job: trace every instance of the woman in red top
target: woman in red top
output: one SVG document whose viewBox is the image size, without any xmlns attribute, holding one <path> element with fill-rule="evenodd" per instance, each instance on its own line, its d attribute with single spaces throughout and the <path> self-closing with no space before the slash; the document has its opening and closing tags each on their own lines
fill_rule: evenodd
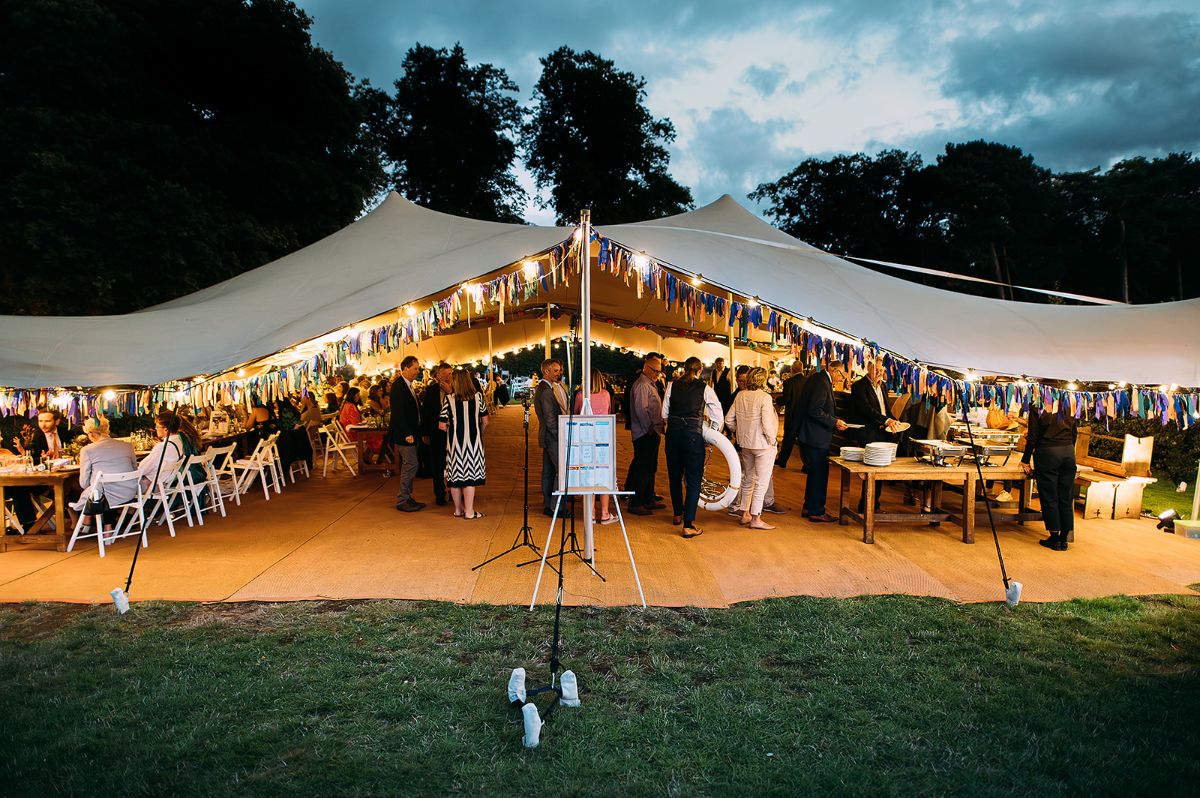
<svg viewBox="0 0 1200 798">
<path fill-rule="evenodd" d="M 361 438 L 364 442 L 366 459 L 372 462 L 378 462 L 379 455 L 382 443 L 382 435 L 363 435 L 357 430 L 350 429 L 351 425 L 360 424 L 362 420 L 362 413 L 359 406 L 361 399 L 360 389 L 356 387 L 349 387 L 346 391 L 339 415 L 339 421 L 346 430 L 349 440 L 356 441 Z"/>
</svg>

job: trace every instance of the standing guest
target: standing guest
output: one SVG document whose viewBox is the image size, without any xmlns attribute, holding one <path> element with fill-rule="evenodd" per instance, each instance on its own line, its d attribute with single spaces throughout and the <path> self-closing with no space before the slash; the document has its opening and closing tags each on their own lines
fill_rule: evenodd
<svg viewBox="0 0 1200 798">
<path fill-rule="evenodd" d="M 439 507 L 447 505 L 446 490 L 446 462 L 448 441 L 445 429 L 441 423 L 446 398 L 453 393 L 452 367 L 445 363 L 440 363 L 432 371 L 431 375 L 434 381 L 426 387 L 421 398 L 421 445 L 425 452 L 425 457 L 433 483 L 435 502 Z"/>
<path fill-rule="evenodd" d="M 736 400 L 738 393 L 746 388 L 746 378 L 750 368 L 747 364 L 736 367 L 735 374 L 735 388 L 731 395 L 731 403 Z"/>
<path fill-rule="evenodd" d="M 469 519 L 483 518 L 483 514 L 474 508 L 475 488 L 486 483 L 486 462 L 482 436 L 489 422 L 488 411 L 471 372 L 461 368 L 454 371 L 452 377 L 452 391 L 443 403 L 438 428 L 446 435 L 447 449 L 444 458 L 444 477 L 454 503 L 454 516 Z M 428 391 L 440 393 L 440 387 L 429 386 Z"/>
<path fill-rule="evenodd" d="M 786 468 L 789 459 L 797 436 L 801 412 L 799 405 L 799 400 L 802 388 L 807 378 L 803 371 L 803 363 L 798 359 L 793 362 L 790 375 L 783 383 L 780 404 L 784 412 L 784 432 L 783 439 L 776 462 L 779 467 Z"/>
<path fill-rule="evenodd" d="M 412 489 L 418 466 L 417 444 L 420 434 L 420 407 L 412 383 L 421 369 L 417 356 L 409 355 L 402 360 L 399 376 L 392 385 L 390 396 L 391 415 L 388 439 L 395 447 L 399 480 L 396 509 L 405 512 L 414 512 L 423 508 L 426 504 L 413 500 Z"/>
<path fill-rule="evenodd" d="M 538 383 L 534 396 L 534 405 L 539 424 L 539 444 L 543 451 L 541 482 L 544 515 L 553 517 L 554 495 L 557 484 L 559 461 L 558 451 L 559 435 L 559 416 L 567 412 L 568 402 L 566 390 L 561 382 L 563 369 L 561 361 L 552 358 L 543 361 L 541 365 L 542 378 Z M 569 512 L 561 515 L 568 518 Z"/>
<path fill-rule="evenodd" d="M 702 432 L 706 414 L 710 423 L 720 427 L 723 421 L 720 403 L 713 388 L 700 379 L 702 363 L 698 357 L 689 357 L 684 363 L 682 375 L 668 386 L 661 414 L 666 421 L 666 453 L 670 494 L 673 510 L 673 523 L 682 525 L 681 534 L 685 539 L 701 535 L 703 530 L 695 525 L 695 520 L 705 459 L 705 445 Z"/>
<path fill-rule="evenodd" d="M 502 407 L 506 406 L 509 402 L 511 398 L 511 393 L 510 388 L 507 382 L 503 377 L 498 375 L 497 379 L 496 398 L 497 404 Z"/>
<path fill-rule="evenodd" d="M 769 530 L 776 528 L 764 522 L 761 518 L 776 452 L 776 439 L 778 432 L 778 419 L 771 396 L 764 390 L 768 375 L 765 369 L 754 367 L 747 373 L 747 389 L 739 393 L 725 419 L 727 426 L 735 432 L 742 469 L 742 478 L 739 502 L 742 512 L 741 523 L 753 529 Z"/>
<path fill-rule="evenodd" d="M 662 403 L 654 383 L 662 370 L 662 359 L 658 354 L 652 353 L 645 358 L 642 369 L 628 390 L 629 421 L 633 443 L 633 454 L 625 484 L 625 490 L 634 492 L 629 501 L 629 513 L 646 516 L 663 506 L 659 503 L 654 490 L 660 440 L 663 429 Z"/>
<path fill-rule="evenodd" d="M 713 363 L 709 378 L 709 382 L 718 398 L 725 414 L 732 405 L 732 387 L 729 372 L 722 357 L 718 357 Z"/>
<path fill-rule="evenodd" d="M 836 407 L 833 386 L 835 382 L 843 382 L 845 378 L 844 368 L 840 362 L 831 359 L 826 362 L 826 368 L 809 378 L 802 389 L 799 401 L 801 418 L 797 434 L 801 445 L 801 453 L 807 473 L 804 504 L 802 515 L 812 522 L 836 522 L 837 518 L 827 515 L 825 505 L 828 483 L 828 458 L 834 430 L 846 430 L 846 424 L 836 417 Z"/>
<path fill-rule="evenodd" d="M 1077 420 L 1069 412 L 1064 403 L 1059 402 L 1057 408 L 1047 407 L 1032 409 L 1029 415 L 1025 449 L 1021 465 L 1025 473 L 1036 478 L 1043 518 L 1048 538 L 1038 541 L 1040 545 L 1055 551 L 1067 551 L 1074 521 L 1073 492 L 1076 475 L 1075 446 L 1077 434 Z"/>
<path fill-rule="evenodd" d="M 590 410 L 593 415 L 609 415 L 612 411 L 611 395 L 606 377 L 599 369 L 593 368 L 591 372 L 591 393 L 589 399 Z M 601 524 L 611 524 L 617 522 L 618 518 L 610 513 L 610 502 L 611 498 L 609 494 L 602 494 L 598 497 L 599 513 L 595 520 Z M 582 412 L 583 401 L 582 390 L 576 392 L 574 403 L 574 411 L 577 415 Z"/>
<path fill-rule="evenodd" d="M 867 371 L 865 376 L 854 382 L 851 388 L 851 400 L 850 411 L 852 422 L 864 425 L 858 431 L 857 439 L 861 445 L 878 442 L 894 442 L 896 438 L 895 431 L 898 421 L 889 417 L 889 404 L 886 391 L 883 386 L 886 371 L 882 358 L 874 358 L 867 361 Z M 882 482 L 876 484 L 874 500 L 875 510 L 879 509 Z M 863 512 L 865 507 L 865 496 L 859 503 L 859 512 Z"/>
</svg>

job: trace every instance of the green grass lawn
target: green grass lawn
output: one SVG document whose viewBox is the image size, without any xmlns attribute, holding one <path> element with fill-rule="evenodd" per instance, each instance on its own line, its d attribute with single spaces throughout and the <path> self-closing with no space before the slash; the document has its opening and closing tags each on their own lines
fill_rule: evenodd
<svg viewBox="0 0 1200 798">
<path fill-rule="evenodd" d="M 14 605 L 0 607 L 0 708 L 0 795 L 373 795 L 454 793 L 485 796 L 600 795 L 1194 795 L 1200 776 L 1200 673 L 1200 596 L 1137 599 L 1125 597 L 1006 608 L 909 597 L 766 600 L 723 610 L 564 609 L 564 663 L 579 675 L 583 708 L 556 712 L 535 751 L 521 748 L 519 714 L 506 706 L 505 686 L 510 668 L 522 664 L 544 680 L 553 612 L 514 608 L 386 601 L 232 605 L 146 604 L 118 618 L 110 606 Z"/>
<path fill-rule="evenodd" d="M 1143 511 L 1156 515 L 1168 509 L 1175 509 L 1183 519 L 1190 519 L 1194 487 L 1189 481 L 1188 492 L 1180 493 L 1176 491 L 1176 485 L 1160 479 L 1158 482 L 1147 485 L 1143 493 Z"/>
</svg>

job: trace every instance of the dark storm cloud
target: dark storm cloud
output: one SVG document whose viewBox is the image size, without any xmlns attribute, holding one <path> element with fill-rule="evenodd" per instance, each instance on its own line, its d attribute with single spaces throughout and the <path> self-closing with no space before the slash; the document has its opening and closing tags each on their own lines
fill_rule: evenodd
<svg viewBox="0 0 1200 798">
<path fill-rule="evenodd" d="M 1136 154 L 1153 156 L 1181 150 L 1194 150 L 1200 142 L 1200 20 L 1194 15 L 1166 13 L 1148 16 L 1114 15 L 1054 19 L 1023 31 L 1003 26 L 978 37 L 964 37 L 954 41 L 943 91 L 963 104 L 965 123 L 955 128 L 925 134 L 912 141 L 923 151 L 936 141 L 936 152 L 947 142 L 985 138 L 1019 146 L 1041 163 L 1059 170 L 1107 166 L 1117 159 Z"/>
</svg>

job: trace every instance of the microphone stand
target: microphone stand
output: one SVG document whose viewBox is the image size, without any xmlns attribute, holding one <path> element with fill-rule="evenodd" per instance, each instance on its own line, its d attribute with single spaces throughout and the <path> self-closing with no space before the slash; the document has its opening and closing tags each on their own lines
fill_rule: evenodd
<svg viewBox="0 0 1200 798">
<path fill-rule="evenodd" d="M 529 422 L 530 400 L 527 395 L 522 401 L 524 416 L 523 424 L 524 430 L 524 455 L 523 476 L 524 488 L 523 525 L 510 548 L 474 566 L 471 570 L 475 571 L 498 559 L 522 548 L 526 547 L 532 550 L 535 556 L 540 557 L 540 550 L 533 541 L 532 534 L 532 529 L 529 523 Z"/>
</svg>

